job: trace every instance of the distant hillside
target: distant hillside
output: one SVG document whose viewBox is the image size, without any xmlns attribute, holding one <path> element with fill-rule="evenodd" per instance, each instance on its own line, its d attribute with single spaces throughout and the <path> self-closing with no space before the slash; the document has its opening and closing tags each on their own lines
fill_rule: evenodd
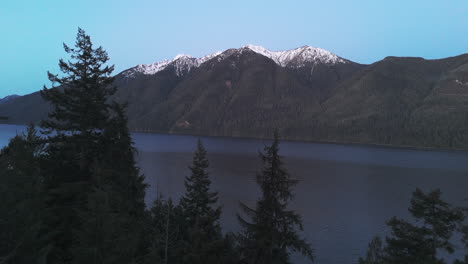
<svg viewBox="0 0 468 264">
<path fill-rule="evenodd" d="M 278 128 L 283 137 L 289 139 L 453 148 L 468 148 L 468 54 L 440 60 L 425 60 L 421 58 L 404 58 L 390 57 L 370 65 L 357 64 L 324 50 L 307 46 L 288 51 L 275 52 L 256 46 L 249 45 L 244 47 L 215 53 L 199 59 L 179 54 L 175 59 L 147 65 L 139 65 L 117 75 L 115 83 L 118 89 L 114 99 L 129 102 L 128 116 L 130 128 L 135 131 L 175 133 L 220 136 L 270 137 L 274 128 Z M 45 118 L 48 108 L 37 92 L 10 100 L 0 105 L 0 116 L 9 116 L 8 123 L 27 123 Z"/>
<path fill-rule="evenodd" d="M 329 128 L 319 134 L 317 138 L 342 141 L 354 141 L 366 143 L 458 148 L 468 148 L 468 54 L 439 60 L 425 60 L 421 58 L 405 58 L 389 57 L 373 64 L 355 75 L 351 79 L 335 88 L 332 95 L 323 105 L 323 111 L 318 118 L 321 128 Z"/>
<path fill-rule="evenodd" d="M 19 95 L 10 95 L 3 98 L 0 98 L 0 104 L 4 103 L 12 99 L 19 97 Z"/>
<path fill-rule="evenodd" d="M 5 120 L 0 120 L 0 122 L 4 123 L 13 124 L 28 124 L 32 122 L 36 123 L 40 120 L 46 118 L 49 110 L 49 106 L 42 99 L 39 92 L 35 92 L 24 96 L 17 97 L 0 104 L 0 115 L 9 119 Z"/>
</svg>

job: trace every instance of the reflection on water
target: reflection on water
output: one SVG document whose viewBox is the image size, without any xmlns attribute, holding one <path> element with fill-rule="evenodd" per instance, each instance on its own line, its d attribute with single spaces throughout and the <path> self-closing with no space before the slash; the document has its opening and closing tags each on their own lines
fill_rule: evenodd
<svg viewBox="0 0 468 264">
<path fill-rule="evenodd" d="M 357 257 L 364 255 L 367 244 L 374 235 L 384 235 L 386 231 L 385 221 L 392 216 L 407 217 L 408 213 L 407 209 L 412 192 L 418 187 L 426 191 L 439 187 L 443 193 L 443 198 L 458 206 L 467 205 L 463 198 L 468 198 L 468 152 L 454 151 L 426 151 L 331 144 L 317 144 L 297 142 L 282 142 L 281 147 L 281 154 L 285 156 L 285 164 L 291 174 L 301 181 L 296 188 L 296 197 L 291 207 L 299 211 L 303 217 L 305 231 L 304 235 L 313 243 L 317 257 L 317 263 L 344 264 L 357 263 Z M 225 230 L 234 231 L 238 228 L 236 216 L 239 210 L 238 203 L 242 201 L 250 205 L 254 204 L 259 194 L 255 181 L 255 174 L 259 167 L 258 153 L 268 141 L 247 139 L 217 138 L 203 138 L 211 164 L 210 170 L 214 189 L 218 191 L 223 208 L 222 223 Z M 175 199 L 179 198 L 184 189 L 183 180 L 189 173 L 189 168 L 197 137 L 134 133 L 133 137 L 139 153 L 138 162 L 150 186 L 147 191 L 147 204 L 153 201 L 158 191 Z M 0 126 L 0 146 L 5 145 L 8 138 L 22 130 L 21 126 Z M 303 259 L 296 257 L 295 263 L 306 263 Z"/>
</svg>

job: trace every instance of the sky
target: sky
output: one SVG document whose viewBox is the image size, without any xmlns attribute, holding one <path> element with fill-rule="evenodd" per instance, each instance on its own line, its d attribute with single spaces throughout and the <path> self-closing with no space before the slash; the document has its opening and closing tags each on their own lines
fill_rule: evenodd
<svg viewBox="0 0 468 264">
<path fill-rule="evenodd" d="M 62 43 L 73 45 L 78 26 L 82 28 L 91 36 L 93 43 L 105 47 L 111 59 L 110 63 L 115 65 L 117 73 L 133 66 L 172 58 L 181 53 L 197 57 L 231 48 L 238 48 L 247 44 L 261 45 L 271 50 L 285 50 L 307 45 L 319 47 L 356 62 L 369 64 L 389 56 L 410 56 L 436 59 L 468 53 L 468 0 L 289 0 L 285 1 L 243 0 L 228 1 L 220 0 L 83 0 L 75 1 L 53 0 L 0 0 L 0 98 L 12 94 L 23 95 L 40 90 L 45 85 L 50 86 L 46 72 L 58 73 L 58 59 L 67 58 Z"/>
</svg>

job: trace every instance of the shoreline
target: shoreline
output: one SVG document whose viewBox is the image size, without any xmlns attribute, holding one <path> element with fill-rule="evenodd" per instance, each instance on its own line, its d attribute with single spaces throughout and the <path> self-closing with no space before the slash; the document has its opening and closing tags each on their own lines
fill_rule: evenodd
<svg viewBox="0 0 468 264">
<path fill-rule="evenodd" d="M 387 149 L 404 150 L 423 151 L 428 152 L 432 151 L 445 152 L 468 152 L 468 147 L 467 149 L 459 148 L 446 148 L 428 147 L 409 145 L 397 145 L 385 144 L 373 143 L 351 142 L 347 141 L 347 142 L 328 140 L 312 140 L 280 138 L 281 141 L 286 142 L 316 144 L 333 145 L 350 146 Z M 155 134 L 173 136 L 187 136 L 196 137 L 219 138 L 249 140 L 267 140 L 269 141 L 273 138 L 269 137 L 261 137 L 239 136 L 227 136 L 213 135 L 197 134 L 179 133 L 159 131 L 148 131 L 134 130 L 130 129 L 130 133 L 149 134 Z M 0 123 L 0 125 L 13 126 L 27 126 L 27 124 L 16 124 Z"/>
<path fill-rule="evenodd" d="M 449 152 L 468 152 L 468 149 L 446 148 L 427 147 L 408 145 L 399 145 L 383 144 L 373 143 L 351 142 L 346 142 L 327 140 L 329 141 L 323 140 L 321 141 L 315 140 L 289 139 L 280 137 L 280 141 L 284 142 L 303 143 L 310 144 L 339 145 L 344 146 L 352 146 L 361 147 L 378 148 L 387 149 L 404 150 L 423 151 L 430 152 L 428 151 Z M 188 136 L 195 137 L 218 138 L 234 139 L 251 140 L 266 140 L 270 141 L 273 138 L 265 137 L 258 137 L 236 136 L 228 136 L 210 135 L 198 134 L 178 133 L 157 131 L 149 132 L 130 130 L 132 133 L 149 134 L 155 134 L 173 136 Z"/>
</svg>

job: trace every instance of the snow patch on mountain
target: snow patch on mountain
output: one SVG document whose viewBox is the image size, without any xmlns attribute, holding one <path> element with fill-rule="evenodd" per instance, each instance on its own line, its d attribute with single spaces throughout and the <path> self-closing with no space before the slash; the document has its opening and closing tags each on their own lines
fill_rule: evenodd
<svg viewBox="0 0 468 264">
<path fill-rule="evenodd" d="M 213 53 L 198 59 L 199 66 L 200 64 L 201 66 L 201 64 L 214 58 L 215 57 L 219 56 L 222 52 L 220 51 Z"/>
<path fill-rule="evenodd" d="M 152 63 L 153 64 L 140 64 L 126 72 L 125 73 L 126 77 L 131 77 L 136 73 L 141 73 L 145 74 L 150 75 L 154 74 L 166 68 L 169 63 L 171 63 L 172 62 L 168 60 L 164 60 L 164 61 Z"/>
</svg>

